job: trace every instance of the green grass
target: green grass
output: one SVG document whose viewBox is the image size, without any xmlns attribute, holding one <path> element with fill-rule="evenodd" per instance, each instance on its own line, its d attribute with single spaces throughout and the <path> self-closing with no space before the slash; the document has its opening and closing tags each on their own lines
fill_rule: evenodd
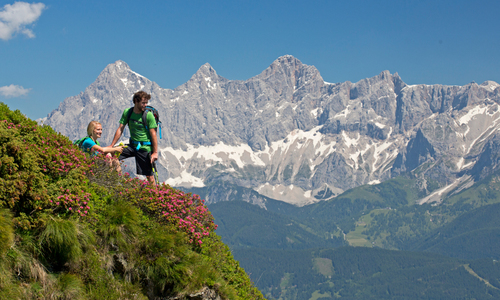
<svg viewBox="0 0 500 300">
<path fill-rule="evenodd" d="M 323 293 L 323 294 L 318 291 L 314 291 L 310 299 L 308 300 L 314 300 L 328 298 L 332 298 L 331 294 L 328 292 Z"/>
<path fill-rule="evenodd" d="M 346 239 L 351 246 L 368 247 L 378 246 L 382 243 L 371 238 L 363 232 L 372 225 L 373 216 L 380 214 L 385 214 L 390 210 L 386 209 L 374 209 L 368 213 L 363 215 L 357 220 L 355 230 L 350 232 L 346 234 Z"/>
<path fill-rule="evenodd" d="M 313 265 L 316 271 L 325 276 L 332 276 L 334 273 L 334 269 L 331 260 L 326 258 L 314 258 L 313 261 Z"/>
</svg>

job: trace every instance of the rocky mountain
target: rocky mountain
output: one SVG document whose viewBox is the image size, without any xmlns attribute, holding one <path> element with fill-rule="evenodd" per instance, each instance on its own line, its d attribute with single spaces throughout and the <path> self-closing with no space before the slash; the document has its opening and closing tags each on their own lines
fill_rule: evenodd
<svg viewBox="0 0 500 300">
<path fill-rule="evenodd" d="M 162 88 L 145 77 L 136 73 L 122 60 L 107 66 L 90 86 L 77 96 L 66 98 L 59 107 L 49 114 L 44 122 L 71 139 L 76 139 L 84 135 L 89 121 L 98 120 L 103 124 L 103 144 L 110 143 L 123 109 L 132 106 L 132 94 L 140 89 L 152 94 L 150 103 L 160 111 L 162 123 L 161 156 L 159 161 L 163 167 L 161 179 L 176 187 L 206 189 L 211 191 L 209 204 L 221 199 L 231 200 L 231 194 L 238 194 L 226 186 L 243 187 L 248 196 L 255 191 L 263 197 L 249 196 L 245 200 L 265 207 L 266 198 L 276 199 L 300 206 L 331 198 L 349 189 L 366 184 L 376 184 L 405 173 L 418 178 L 418 185 L 425 197 L 420 202 L 439 201 L 448 193 L 459 191 L 499 168 L 500 85 L 490 80 L 481 84 L 471 83 L 464 86 L 426 85 L 407 85 L 398 75 L 385 71 L 376 76 L 356 82 L 326 83 L 316 68 L 302 63 L 291 55 L 279 57 L 261 74 L 244 81 L 228 80 L 218 75 L 209 64 L 202 65 L 189 81 L 173 90 Z M 222 195 L 215 195 L 212 191 L 222 191 Z"/>
</svg>

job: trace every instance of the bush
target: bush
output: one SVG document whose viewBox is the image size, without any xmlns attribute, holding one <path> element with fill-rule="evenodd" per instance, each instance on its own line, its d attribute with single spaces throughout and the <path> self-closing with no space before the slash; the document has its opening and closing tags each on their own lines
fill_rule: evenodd
<svg viewBox="0 0 500 300">
<path fill-rule="evenodd" d="M 0 257 L 3 257 L 4 255 L 11 246 L 13 242 L 14 235 L 12 225 L 12 218 L 9 211 L 5 209 L 0 209 Z"/>
</svg>

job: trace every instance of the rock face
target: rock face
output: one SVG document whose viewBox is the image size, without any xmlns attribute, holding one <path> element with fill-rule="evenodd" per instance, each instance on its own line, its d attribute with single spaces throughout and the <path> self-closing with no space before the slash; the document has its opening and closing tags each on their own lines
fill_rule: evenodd
<svg viewBox="0 0 500 300">
<path fill-rule="evenodd" d="M 173 297 L 165 298 L 165 300 L 222 300 L 222 299 L 218 294 L 217 292 L 209 288 L 206 287 L 195 293 L 190 294 L 177 297 Z M 162 298 L 154 298 L 159 300 Z"/>
<path fill-rule="evenodd" d="M 360 185 L 378 183 L 398 175 L 411 173 L 424 181 L 431 179 L 443 188 L 461 183 L 466 178 L 482 178 L 498 168 L 498 145 L 496 132 L 500 127 L 500 85 L 490 80 L 481 84 L 471 83 L 464 86 L 418 85 L 409 86 L 396 74 L 385 71 L 374 77 L 356 82 L 326 83 L 314 66 L 305 65 L 291 55 L 279 58 L 260 74 L 245 81 L 236 81 L 223 78 L 208 64 L 202 65 L 189 81 L 173 90 L 165 89 L 131 70 L 125 62 L 119 61 L 107 66 L 93 83 L 77 96 L 66 98 L 58 108 L 49 114 L 45 122 L 73 140 L 84 135 L 89 121 L 97 120 L 103 124 L 103 144 L 110 144 L 123 109 L 132 106 L 132 94 L 141 89 L 153 95 L 150 103 L 160 111 L 163 128 L 160 143 L 161 155 L 160 159 L 162 179 L 172 186 L 206 188 L 227 191 L 219 197 L 226 200 L 232 192 L 226 188 L 218 189 L 212 187 L 223 182 L 253 190 L 264 196 L 299 205 L 304 205 L 333 197 L 346 190 Z M 425 184 L 422 192 L 430 193 Z M 435 197 L 425 201 L 440 201 Z M 256 204 L 266 205 L 259 199 Z"/>
</svg>

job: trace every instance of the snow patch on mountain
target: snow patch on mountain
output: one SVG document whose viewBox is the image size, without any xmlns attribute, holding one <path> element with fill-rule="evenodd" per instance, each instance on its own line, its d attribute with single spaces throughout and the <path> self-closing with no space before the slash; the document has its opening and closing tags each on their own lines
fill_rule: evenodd
<svg viewBox="0 0 500 300">
<path fill-rule="evenodd" d="M 418 201 L 417 203 L 421 205 L 427 203 L 433 203 L 438 204 L 441 202 L 443 195 L 445 195 L 452 190 L 462 184 L 469 180 L 472 177 L 469 175 L 462 175 L 464 176 L 458 178 L 451 183 L 435 191 L 429 195 L 419 200 Z"/>
<path fill-rule="evenodd" d="M 204 187 L 205 185 L 202 179 L 194 176 L 190 174 L 185 170 L 183 170 L 179 176 L 172 178 L 167 179 L 164 183 L 173 186 L 198 187 Z"/>
<path fill-rule="evenodd" d="M 290 149 L 294 151 L 298 148 L 301 148 L 311 144 L 315 150 L 315 154 L 321 156 L 327 156 L 335 150 L 333 147 L 336 142 L 324 143 L 324 135 L 319 131 L 324 126 L 318 126 L 309 131 L 305 131 L 297 129 L 290 132 L 285 139 L 271 143 L 271 145 L 266 146 L 265 150 L 258 152 L 257 156 L 258 155 L 267 154 L 271 155 L 279 152 L 284 154 L 288 153 Z"/>
<path fill-rule="evenodd" d="M 461 156 L 456 164 L 458 172 L 459 171 L 466 169 L 474 165 L 475 161 L 471 161 L 467 163 L 465 163 L 465 159 L 462 157 Z"/>
<path fill-rule="evenodd" d="M 174 149 L 171 147 L 167 147 L 160 150 L 162 154 L 167 153 L 173 155 L 184 168 L 186 164 L 190 159 L 196 159 L 211 162 L 212 166 L 215 162 L 226 163 L 229 161 L 233 161 L 237 164 L 239 168 L 243 168 L 245 165 L 250 164 L 260 166 L 265 166 L 266 164 L 252 151 L 251 147 L 246 144 L 242 144 L 235 146 L 225 145 L 222 141 L 212 146 L 196 146 L 188 144 L 186 150 L 178 149 Z"/>
<path fill-rule="evenodd" d="M 484 105 L 480 105 L 473 107 L 463 116 L 458 119 L 460 125 L 467 124 L 475 117 L 483 114 L 487 111 L 488 107 Z"/>
<path fill-rule="evenodd" d="M 268 197 L 285 202 L 298 206 L 302 206 L 314 203 L 320 201 L 312 196 L 312 190 L 305 191 L 301 188 L 292 184 L 287 186 L 281 184 L 273 185 L 268 184 L 270 183 L 266 183 L 254 189 L 259 193 Z"/>
<path fill-rule="evenodd" d="M 468 126 L 463 135 L 466 139 L 465 146 L 466 150 L 465 154 L 469 154 L 473 148 L 475 146 L 482 143 L 496 132 L 500 127 L 500 106 L 496 103 L 492 105 L 478 105 L 473 107 L 463 116 L 459 120 L 459 124 Z M 466 138 L 471 134 L 475 138 L 472 140 Z M 470 128 L 475 128 L 475 132 L 471 132 Z"/>
</svg>

